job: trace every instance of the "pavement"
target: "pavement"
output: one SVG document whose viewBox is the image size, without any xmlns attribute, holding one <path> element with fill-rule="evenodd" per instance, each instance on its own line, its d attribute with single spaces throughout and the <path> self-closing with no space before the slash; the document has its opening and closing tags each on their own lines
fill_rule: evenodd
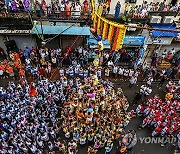
<svg viewBox="0 0 180 154">
<path fill-rule="evenodd" d="M 139 129 L 139 127 L 142 123 L 143 119 L 143 117 L 136 117 L 132 119 L 131 120 L 129 124 L 126 128 L 126 130 L 134 129 L 136 131 L 138 140 L 137 144 L 135 146 L 132 151 L 128 152 L 128 154 L 174 154 L 175 149 L 173 145 L 171 144 L 167 144 L 166 146 L 162 147 L 161 148 L 160 144 L 154 144 L 150 143 L 150 144 L 141 143 L 139 137 L 151 137 L 152 130 L 151 129 L 147 127 L 143 129 Z M 138 82 L 138 86 L 135 86 L 131 88 L 128 87 L 129 82 L 122 82 L 120 83 L 115 85 L 115 87 L 122 87 L 123 90 L 125 95 L 127 98 L 130 104 L 130 109 L 135 109 L 137 105 L 133 106 L 132 103 L 133 100 L 135 96 L 135 92 L 138 92 L 140 87 L 143 83 L 144 82 Z M 154 82 L 152 85 L 153 92 L 152 93 L 149 97 L 156 95 L 154 94 L 159 94 L 163 99 L 165 95 L 164 91 L 165 89 L 163 86 L 160 90 L 157 86 L 158 82 Z M 112 154 L 115 154 L 115 152 L 112 152 Z"/>
<path fill-rule="evenodd" d="M 126 132 L 128 130 L 135 130 L 137 134 L 138 141 L 134 148 L 129 152 L 127 153 L 130 154 L 176 154 L 174 153 L 180 154 L 179 152 L 175 152 L 175 147 L 171 144 L 166 144 L 166 146 L 162 147 L 161 148 L 160 144 L 154 144 L 150 143 L 150 144 L 141 143 L 139 137 L 151 137 L 151 133 L 152 131 L 151 129 L 147 127 L 143 129 L 139 129 L 139 127 L 142 123 L 143 119 L 143 117 L 134 117 L 130 122 L 126 128 Z M 130 104 L 129 110 L 134 109 L 136 108 L 137 104 L 132 104 L 132 102 L 135 96 L 135 92 L 138 92 L 140 87 L 143 83 L 144 82 L 138 82 L 137 85 L 139 86 L 136 86 L 136 85 L 131 88 L 128 87 L 129 83 L 130 82 L 124 82 L 114 81 L 114 85 L 116 90 L 119 87 L 121 87 Z M 155 94 L 159 94 L 163 99 L 165 95 L 164 89 L 165 91 L 165 89 L 163 86 L 160 90 L 157 86 L 158 83 L 156 82 L 155 81 L 152 85 L 153 91 L 151 95 L 148 97 L 151 97 L 155 95 Z M 78 148 L 78 154 L 87 154 L 87 151 L 88 145 L 82 146 L 79 145 Z M 5 87 L 7 85 L 8 79 L 1 79 L 0 82 L 0 88 L 1 86 Z M 114 144 L 114 147 L 110 154 L 116 154 L 116 148 L 118 144 L 116 141 Z M 64 135 L 61 131 L 60 133 L 60 136 L 62 140 L 65 139 Z M 98 151 L 98 154 L 103 154 L 105 153 L 104 149 Z M 60 153 L 58 152 L 57 152 L 55 153 Z"/>
</svg>

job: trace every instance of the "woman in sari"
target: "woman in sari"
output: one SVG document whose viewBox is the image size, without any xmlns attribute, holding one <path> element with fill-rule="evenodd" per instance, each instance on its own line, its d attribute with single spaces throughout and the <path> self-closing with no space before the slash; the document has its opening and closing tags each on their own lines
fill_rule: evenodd
<svg viewBox="0 0 180 154">
<path fill-rule="evenodd" d="M 24 0 L 24 3 L 23 1 L 25 11 L 28 12 L 30 9 L 30 1 L 28 0 Z"/>
<path fill-rule="evenodd" d="M 70 19 L 71 13 L 71 7 L 68 1 L 66 4 L 66 15 L 68 19 Z"/>
<path fill-rule="evenodd" d="M 12 0 L 11 5 L 12 11 L 15 12 L 17 11 L 17 5 L 15 1 L 13 0 Z"/>
<path fill-rule="evenodd" d="M 115 18 L 118 18 L 119 17 L 121 5 L 119 1 L 118 1 L 116 6 L 115 9 Z"/>
<path fill-rule="evenodd" d="M 88 11 L 88 7 L 89 5 L 87 0 L 86 0 L 83 2 L 84 8 L 83 6 L 83 11 L 84 13 Z"/>
</svg>

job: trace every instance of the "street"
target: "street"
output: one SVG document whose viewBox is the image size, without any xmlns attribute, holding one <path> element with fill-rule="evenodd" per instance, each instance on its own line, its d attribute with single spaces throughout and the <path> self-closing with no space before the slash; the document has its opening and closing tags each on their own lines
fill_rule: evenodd
<svg viewBox="0 0 180 154">
<path fill-rule="evenodd" d="M 167 144 L 166 146 L 162 147 L 161 148 L 160 144 L 155 144 L 149 143 L 151 144 L 140 143 L 140 141 L 139 137 L 151 137 L 151 133 L 152 133 L 151 129 L 147 127 L 143 129 L 139 129 L 139 127 L 142 123 L 143 117 L 133 117 L 130 122 L 126 128 L 126 131 L 131 130 L 135 130 L 137 134 L 138 141 L 134 148 L 127 154 L 174 154 L 175 152 L 175 147 L 171 144 Z M 118 87 L 122 87 L 124 93 L 127 98 L 130 105 L 130 106 L 128 110 L 135 109 L 136 109 L 137 105 L 132 104 L 132 102 L 135 96 L 135 92 L 138 92 L 140 87 L 143 83 L 144 82 L 139 82 L 131 88 L 128 87 L 129 83 L 128 81 L 124 82 L 120 81 L 115 81 L 114 84 L 116 90 Z M 162 91 L 165 90 L 163 86 L 161 89 L 157 88 L 157 82 L 154 82 L 152 85 L 153 91 L 149 97 L 156 95 L 154 94 L 159 94 L 163 99 L 165 95 L 166 94 Z M 86 154 L 87 152 L 88 145 L 86 143 L 86 146 L 80 146 L 79 144 L 78 150 L 78 154 Z M 0 86 L 6 86 L 9 79 L 1 79 L 0 81 L 1 85 Z M 115 144 L 114 142 L 114 147 L 112 151 L 111 150 L 111 154 L 115 154 L 116 152 L 116 148 L 118 144 L 118 142 L 116 142 Z M 61 138 L 61 140 L 65 140 L 65 138 L 63 132 L 60 132 L 59 134 Z M 98 154 L 102 154 L 105 153 L 104 149 L 98 151 Z"/>
</svg>

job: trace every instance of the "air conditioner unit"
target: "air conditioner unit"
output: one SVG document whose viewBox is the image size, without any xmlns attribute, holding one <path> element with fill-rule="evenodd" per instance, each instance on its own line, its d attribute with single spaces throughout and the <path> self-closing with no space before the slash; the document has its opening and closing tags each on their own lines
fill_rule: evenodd
<svg viewBox="0 0 180 154">
<path fill-rule="evenodd" d="M 161 21 L 162 17 L 160 16 L 152 16 L 150 22 L 151 23 L 161 23 Z"/>
<path fill-rule="evenodd" d="M 127 31 L 136 31 L 136 28 L 134 27 L 137 27 L 137 24 L 128 24 L 129 26 L 127 29 Z M 131 28 L 131 26 L 132 26 L 132 27 Z"/>
<path fill-rule="evenodd" d="M 164 23 L 173 23 L 174 19 L 174 16 L 165 16 L 163 22 Z"/>
<path fill-rule="evenodd" d="M 176 28 L 180 28 L 180 23 L 176 23 Z"/>
<path fill-rule="evenodd" d="M 180 22 L 180 16 L 176 16 L 174 19 L 175 22 Z"/>
</svg>

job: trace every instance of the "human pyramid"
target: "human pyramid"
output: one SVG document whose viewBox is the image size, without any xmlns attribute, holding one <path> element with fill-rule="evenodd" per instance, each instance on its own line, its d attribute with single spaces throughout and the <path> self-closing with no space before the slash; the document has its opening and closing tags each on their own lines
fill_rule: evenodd
<svg viewBox="0 0 180 154">
<path fill-rule="evenodd" d="M 121 88 L 119 88 L 117 94 L 113 87 L 111 82 L 107 81 L 99 80 L 97 83 L 97 77 L 95 74 L 92 78 L 88 77 L 81 82 L 80 86 L 71 87 L 68 93 L 68 97 L 67 101 L 63 106 L 61 113 L 61 116 L 63 121 L 62 125 L 65 136 L 68 140 L 72 135 L 73 140 L 81 145 L 85 145 L 87 143 L 97 150 L 100 148 L 105 148 L 106 152 L 110 152 L 113 147 L 113 141 L 119 138 L 124 130 L 124 127 L 128 125 L 130 118 L 127 113 L 127 109 L 129 105 L 125 96 L 124 96 Z M 74 150 L 77 148 L 72 146 L 70 150 Z"/>
<path fill-rule="evenodd" d="M 119 138 L 124 131 L 124 127 L 128 125 L 130 117 L 127 111 L 129 105 L 125 96 L 124 96 L 121 88 L 119 88 L 117 94 L 115 91 L 111 82 L 107 80 L 98 79 L 96 72 L 91 74 L 81 80 L 71 79 L 71 83 L 64 84 L 63 80 L 50 81 L 45 78 L 39 79 L 29 85 L 27 81 L 22 85 L 10 81 L 6 89 L 1 87 L 0 92 L 0 98 L 1 104 L 0 112 L 1 116 L 0 118 L 1 134 L 0 139 L 2 148 L 0 153 L 11 153 L 15 152 L 20 153 L 20 152 L 27 153 L 29 152 L 34 153 L 43 153 L 46 149 L 51 153 L 58 151 L 72 153 L 77 153 L 77 144 L 83 145 L 87 143 L 97 150 L 100 148 L 104 147 L 107 152 L 112 150 L 114 140 Z M 72 137 L 72 141 L 68 142 L 66 146 L 59 137 L 60 128 L 62 128 L 66 138 L 69 139 Z M 60 112 L 62 116 L 58 117 L 58 112 Z"/>
</svg>

